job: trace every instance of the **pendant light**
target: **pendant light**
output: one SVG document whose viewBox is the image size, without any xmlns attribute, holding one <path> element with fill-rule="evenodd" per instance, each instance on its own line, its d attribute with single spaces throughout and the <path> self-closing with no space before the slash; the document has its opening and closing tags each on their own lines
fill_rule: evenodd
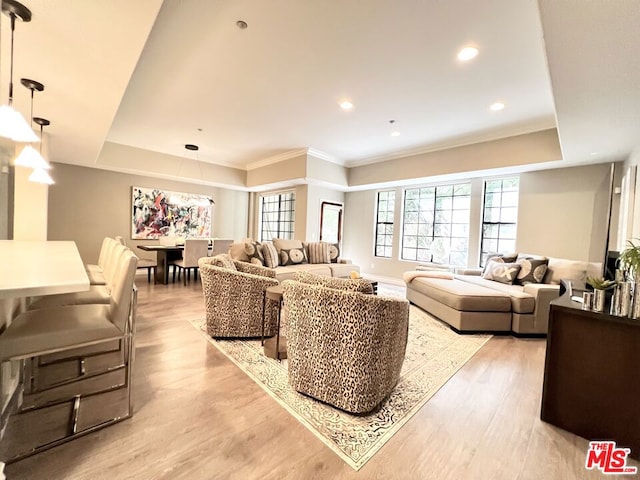
<svg viewBox="0 0 640 480">
<path fill-rule="evenodd" d="M 38 169 L 48 169 L 51 167 L 46 160 L 42 157 L 41 153 L 35 149 L 30 145 L 26 145 L 14 162 L 16 166 Z M 36 90 L 40 92 L 44 91 L 44 85 L 41 83 L 30 79 L 22 78 L 20 83 L 31 91 L 31 104 L 30 117 L 33 121 L 33 107 L 34 93 Z M 42 142 L 42 134 L 40 139 Z"/>
<path fill-rule="evenodd" d="M 50 166 L 44 159 L 41 154 L 42 145 L 43 141 L 43 130 L 44 126 L 50 125 L 50 121 L 46 119 L 38 117 L 33 117 L 33 121 L 39 125 L 40 125 L 40 136 L 41 140 L 40 147 L 40 158 L 46 165 L 46 167 L 39 168 L 35 168 L 28 179 L 31 183 L 32 182 L 50 185 L 54 183 L 53 179 L 51 177 L 47 171 L 50 167 Z"/>
<path fill-rule="evenodd" d="M 10 64 L 9 95 L 7 104 L 0 106 L 0 136 L 12 139 L 17 142 L 37 142 L 40 140 L 21 114 L 13 108 L 13 69 L 15 21 L 18 19 L 26 23 L 31 20 L 31 11 L 26 7 L 20 3 L 14 0 L 2 0 L 2 12 L 9 16 L 11 25 Z"/>
</svg>

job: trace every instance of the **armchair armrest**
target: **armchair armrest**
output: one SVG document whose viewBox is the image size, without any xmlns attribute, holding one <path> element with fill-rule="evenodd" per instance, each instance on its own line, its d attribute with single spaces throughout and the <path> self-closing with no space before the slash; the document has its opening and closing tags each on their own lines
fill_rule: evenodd
<svg viewBox="0 0 640 480">
<path fill-rule="evenodd" d="M 264 277 L 275 278 L 276 274 L 274 269 L 246 262 L 234 260 L 235 267 L 240 272 L 256 275 Z"/>
</svg>

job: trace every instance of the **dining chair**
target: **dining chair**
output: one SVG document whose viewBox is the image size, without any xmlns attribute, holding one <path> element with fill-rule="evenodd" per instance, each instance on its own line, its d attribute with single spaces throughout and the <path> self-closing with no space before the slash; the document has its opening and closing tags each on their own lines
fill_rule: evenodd
<svg viewBox="0 0 640 480">
<path fill-rule="evenodd" d="M 147 277 L 148 283 L 151 283 L 151 279 L 152 271 L 155 278 L 157 266 L 157 260 L 141 258 L 138 257 L 138 264 L 137 269 L 147 269 Z M 123 245 L 127 247 L 125 239 L 121 236 L 116 236 L 114 239 Z"/>
<path fill-rule="evenodd" d="M 33 301 L 28 305 L 28 309 L 31 310 L 70 305 L 93 304 L 110 304 L 112 292 L 115 287 L 120 260 L 124 253 L 131 250 L 120 244 L 113 246 L 113 251 L 109 256 L 108 265 L 106 262 L 104 271 L 105 285 L 90 285 L 89 290 L 62 294 L 46 295 L 38 299 Z"/>
<path fill-rule="evenodd" d="M 90 285 L 106 285 L 106 279 L 104 275 L 104 269 L 106 264 L 108 263 L 113 252 L 113 248 L 119 243 L 112 238 L 105 237 L 102 244 L 98 260 L 98 264 L 90 264 L 84 265 L 89 279 Z"/>
<path fill-rule="evenodd" d="M 66 434 L 61 437 L 18 454 L 8 460 L 12 462 L 69 441 L 130 417 L 132 413 L 131 378 L 134 355 L 135 316 L 137 295 L 134 285 L 137 257 L 127 248 L 119 258 L 116 269 L 114 286 L 109 304 L 72 305 L 26 311 L 16 317 L 0 336 L 0 361 L 24 360 L 21 372 L 21 382 L 26 394 L 38 393 L 64 385 L 65 396 L 60 396 L 54 400 L 40 404 L 30 404 L 27 395 L 17 415 L 59 405 L 70 404 L 70 417 Z M 123 352 L 121 363 L 109 366 L 102 370 L 86 373 L 84 367 L 84 360 L 80 361 L 79 376 L 39 389 L 33 385 L 32 378 L 26 378 L 27 359 L 33 368 L 33 361 L 44 355 L 73 350 L 114 341 L 118 341 Z M 78 419 L 82 404 L 83 415 L 91 408 L 92 402 L 82 402 L 85 398 L 120 389 L 126 389 L 127 413 L 108 420 L 90 424 L 79 430 Z M 116 385 L 110 383 L 85 392 L 86 384 L 83 380 L 109 374 L 115 371 L 123 371 L 123 381 Z"/>
<path fill-rule="evenodd" d="M 211 257 L 220 254 L 227 254 L 229 251 L 229 247 L 234 243 L 234 239 L 212 239 L 212 246 Z"/>
<path fill-rule="evenodd" d="M 197 280 L 198 261 L 200 258 L 208 256 L 208 239 L 186 239 L 183 254 L 183 258 L 178 260 L 173 260 L 168 264 L 174 266 L 173 275 L 173 282 L 175 283 L 176 268 L 183 274 L 183 283 L 186 287 L 187 275 L 193 268 L 194 272 L 194 281 Z"/>
</svg>

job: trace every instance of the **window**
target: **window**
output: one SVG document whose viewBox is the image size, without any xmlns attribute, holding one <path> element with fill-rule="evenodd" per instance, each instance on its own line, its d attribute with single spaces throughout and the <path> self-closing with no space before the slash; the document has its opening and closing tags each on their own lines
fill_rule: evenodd
<svg viewBox="0 0 640 480">
<path fill-rule="evenodd" d="M 295 210 L 295 192 L 286 192 L 277 194 L 263 195 L 260 198 L 260 241 L 269 241 L 275 238 L 292 239 L 294 232 Z"/>
<path fill-rule="evenodd" d="M 406 189 L 404 199 L 403 229 L 401 258 L 405 260 L 420 261 L 428 261 L 456 265 L 467 265 L 471 183 L 464 183 L 451 185 Z"/>
<path fill-rule="evenodd" d="M 392 254 L 393 231 L 394 223 L 395 191 L 382 191 L 378 192 L 377 205 L 377 210 L 375 244 L 375 256 L 382 257 L 391 258 Z"/>
<path fill-rule="evenodd" d="M 515 251 L 516 230 L 518 203 L 519 177 L 484 181 L 484 201 L 481 246 L 481 266 L 483 265 L 487 254 L 497 252 L 506 253 Z"/>
</svg>

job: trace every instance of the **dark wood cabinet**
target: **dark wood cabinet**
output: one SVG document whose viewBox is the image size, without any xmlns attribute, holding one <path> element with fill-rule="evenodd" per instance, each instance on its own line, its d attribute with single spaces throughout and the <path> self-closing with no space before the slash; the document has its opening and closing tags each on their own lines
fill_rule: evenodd
<svg viewBox="0 0 640 480">
<path fill-rule="evenodd" d="M 590 440 L 615 440 L 618 446 L 631 448 L 631 457 L 640 458 L 640 320 L 583 310 L 580 303 L 571 301 L 567 294 L 551 302 L 544 378 L 541 419 L 549 423 Z"/>
</svg>

